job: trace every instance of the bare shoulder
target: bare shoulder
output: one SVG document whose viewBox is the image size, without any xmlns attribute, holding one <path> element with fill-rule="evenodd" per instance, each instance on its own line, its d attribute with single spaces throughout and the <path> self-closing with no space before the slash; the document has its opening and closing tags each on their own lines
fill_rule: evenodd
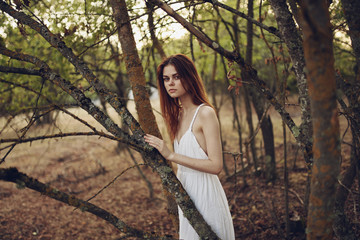
<svg viewBox="0 0 360 240">
<path fill-rule="evenodd" d="M 207 105 L 204 105 L 206 106 L 202 106 L 199 110 L 199 113 L 198 113 L 201 120 L 205 120 L 207 121 L 212 120 L 216 120 L 217 122 L 217 116 L 215 110 L 211 107 Z"/>
</svg>

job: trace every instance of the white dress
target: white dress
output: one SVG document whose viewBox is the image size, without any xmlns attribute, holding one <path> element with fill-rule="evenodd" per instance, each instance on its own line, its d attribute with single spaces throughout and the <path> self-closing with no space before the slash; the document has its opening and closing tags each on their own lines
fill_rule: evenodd
<svg viewBox="0 0 360 240">
<path fill-rule="evenodd" d="M 215 233 L 223 240 L 231 240 L 235 239 L 233 223 L 225 193 L 217 175 L 206 173 L 191 169 L 182 165 L 178 165 L 177 177 L 193 201 L 196 207 Z M 192 131 L 193 124 L 199 109 L 202 106 L 200 105 L 196 110 L 188 130 L 185 133 L 178 142 L 176 138 L 174 141 L 174 151 L 179 154 L 198 159 L 208 159 L 208 156 L 200 146 L 195 136 Z M 179 207 L 179 238 L 183 240 L 196 240 L 200 238 L 186 218 Z"/>
</svg>

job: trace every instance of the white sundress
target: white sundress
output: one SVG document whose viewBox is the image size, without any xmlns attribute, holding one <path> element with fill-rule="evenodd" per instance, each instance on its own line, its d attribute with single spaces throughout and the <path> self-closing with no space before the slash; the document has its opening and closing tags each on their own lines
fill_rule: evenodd
<svg viewBox="0 0 360 240">
<path fill-rule="evenodd" d="M 231 240 L 235 239 L 234 227 L 227 200 L 225 193 L 217 175 L 207 173 L 198 171 L 178 164 L 177 177 L 193 201 L 196 207 L 214 232 L 223 240 Z M 174 141 L 174 151 L 179 154 L 198 159 L 208 159 L 208 156 L 200 146 L 195 136 L 192 131 L 193 124 L 199 109 L 204 104 L 200 104 L 196 110 L 192 120 L 188 129 L 178 142 L 176 138 Z M 196 240 L 200 238 L 184 215 L 181 209 L 179 207 L 179 238 L 183 240 Z"/>
</svg>

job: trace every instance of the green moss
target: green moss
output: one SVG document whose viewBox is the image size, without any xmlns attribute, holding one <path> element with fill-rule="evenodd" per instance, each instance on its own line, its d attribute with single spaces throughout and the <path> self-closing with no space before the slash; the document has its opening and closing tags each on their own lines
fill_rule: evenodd
<svg viewBox="0 0 360 240">
<path fill-rule="evenodd" d="M 297 138 L 300 134 L 300 130 L 297 126 L 293 126 L 291 129 L 292 132 L 295 138 Z"/>
<path fill-rule="evenodd" d="M 159 166 L 159 171 L 164 173 L 168 173 L 172 172 L 172 168 L 168 166 L 161 166 L 160 168 Z"/>
<path fill-rule="evenodd" d="M 20 189 L 24 189 L 26 187 L 25 182 L 18 180 L 16 182 L 16 188 Z"/>
<path fill-rule="evenodd" d="M 80 210 L 83 212 L 87 211 L 89 209 L 85 206 L 81 206 L 83 207 L 80 207 Z"/>
</svg>

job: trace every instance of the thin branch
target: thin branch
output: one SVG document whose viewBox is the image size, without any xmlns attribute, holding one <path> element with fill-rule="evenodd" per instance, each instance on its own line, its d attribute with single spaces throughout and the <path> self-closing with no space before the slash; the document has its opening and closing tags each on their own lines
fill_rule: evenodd
<svg viewBox="0 0 360 240">
<path fill-rule="evenodd" d="M 38 108 L 37 109 L 39 100 L 42 95 L 41 93 L 43 89 L 45 83 L 45 79 L 43 77 L 41 86 L 40 91 L 37 95 L 38 95 L 35 101 L 35 111 L 34 111 L 30 121 L 26 127 L 22 129 L 22 134 L 19 139 L 23 139 L 30 128 L 40 116 L 37 116 Z M 15 144 L 10 145 L 10 148 L 2 158 L 1 157 L 0 164 L 2 164 L 5 160 L 6 158 L 15 147 L 17 144 L 18 143 L 13 143 Z M 47 114 L 46 112 L 45 114 Z M 44 115 L 43 113 L 42 115 Z"/>
<path fill-rule="evenodd" d="M 139 140 L 136 139 L 136 137 L 132 137 L 126 133 L 114 122 L 106 115 L 92 102 L 90 98 L 86 97 L 83 92 L 68 81 L 62 78 L 57 74 L 44 62 L 37 58 L 33 56 L 21 53 L 11 51 L 0 45 L 0 54 L 7 56 L 17 60 L 29 62 L 34 64 L 41 69 L 40 72 L 42 77 L 50 80 L 51 82 L 60 87 L 77 101 L 78 105 L 86 111 L 92 116 L 110 132 L 115 136 L 122 139 L 131 146 L 135 149 L 140 150 L 140 151 L 146 149 L 148 145 L 144 142 L 140 148 L 139 144 Z M 1 1 L 0 4 L 1 7 Z"/>
<path fill-rule="evenodd" d="M 260 129 L 262 123 L 264 119 L 267 114 L 268 111 L 271 106 L 272 105 L 268 104 L 265 109 L 265 111 L 264 111 L 262 116 L 261 117 L 261 118 L 258 123 L 253 135 L 248 138 L 245 142 L 245 146 L 249 145 L 251 142 L 256 136 Z"/>
<path fill-rule="evenodd" d="M 174 239 L 166 236 L 160 236 L 154 233 L 145 232 L 131 227 L 121 220 L 114 215 L 103 209 L 95 205 L 79 199 L 72 195 L 70 195 L 59 190 L 51 187 L 41 182 L 36 179 L 30 177 L 14 168 L 8 168 L 6 169 L 0 169 L 0 180 L 16 183 L 20 188 L 29 188 L 49 197 L 62 202 L 66 204 L 74 207 L 79 208 L 83 211 L 89 212 L 98 217 L 103 219 L 107 222 L 111 224 L 117 229 L 124 233 L 126 233 L 138 239 Z"/>
<path fill-rule="evenodd" d="M 219 6 L 219 7 L 224 9 L 247 20 L 251 22 L 255 25 L 273 34 L 279 38 L 281 39 L 282 37 L 279 31 L 279 30 L 274 27 L 273 26 L 269 27 L 262 23 L 257 21 L 245 14 L 222 3 L 216 0 L 204 0 L 204 2 L 208 2 L 214 5 L 215 6 Z"/>
<path fill-rule="evenodd" d="M 130 128 L 133 133 L 137 139 L 137 141 L 142 141 L 144 146 L 145 143 L 142 137 L 144 133 L 139 124 L 132 114 L 128 110 L 123 102 L 118 98 L 116 94 L 107 89 L 103 83 L 95 76 L 92 70 L 88 67 L 86 63 L 79 59 L 74 53 L 71 48 L 67 47 L 65 43 L 59 37 L 59 36 L 51 32 L 44 24 L 40 23 L 33 19 L 29 16 L 22 12 L 17 11 L 10 6 L 4 1 L 0 1 L 0 9 L 19 21 L 21 23 L 28 26 L 40 34 L 45 40 L 49 42 L 51 46 L 57 49 L 81 74 L 90 84 L 100 96 L 101 96 L 118 112 L 124 121 Z M 38 59 L 35 61 L 40 61 L 41 68 L 50 69 L 48 65 Z M 55 76 L 48 76 L 51 80 Z M 112 123 L 113 126 L 116 123 Z M 33 61 L 32 63 L 36 65 Z"/>
<path fill-rule="evenodd" d="M 0 78 L 0 82 L 5 83 L 9 85 L 11 85 L 22 88 L 26 90 L 34 93 L 43 98 L 48 102 L 50 103 L 52 101 L 49 99 L 45 96 L 40 93 L 42 92 L 39 92 L 31 88 L 30 86 L 22 84 L 11 82 Z M 38 107 L 34 108 L 32 109 L 38 109 Z"/>
<path fill-rule="evenodd" d="M 56 134 L 39 136 L 26 138 L 18 138 L 0 139 L 0 144 L 5 143 L 12 143 L 16 144 L 23 143 L 31 142 L 48 139 L 59 138 L 69 137 L 80 136 L 97 136 L 106 138 L 120 142 L 124 142 L 125 141 L 121 139 L 101 132 L 96 131 L 98 132 L 80 132 L 60 133 Z M 14 144 L 8 146 L 1 148 L 0 147 L 0 151 L 10 147 Z"/>
<path fill-rule="evenodd" d="M 112 184 L 120 177 L 129 170 L 135 168 L 139 167 L 140 166 L 145 166 L 148 164 L 136 164 L 134 165 L 129 167 L 124 170 L 119 174 L 111 181 L 102 188 L 95 194 L 93 196 L 86 200 L 86 202 L 88 202 L 98 196 L 98 195 Z M 75 211 L 77 208 L 74 209 L 74 210 Z"/>
<path fill-rule="evenodd" d="M 0 64 L 0 72 L 9 73 L 21 74 L 28 75 L 38 75 L 39 77 L 40 73 L 39 70 L 34 69 L 20 68 L 13 67 L 1 66 Z"/>
</svg>

